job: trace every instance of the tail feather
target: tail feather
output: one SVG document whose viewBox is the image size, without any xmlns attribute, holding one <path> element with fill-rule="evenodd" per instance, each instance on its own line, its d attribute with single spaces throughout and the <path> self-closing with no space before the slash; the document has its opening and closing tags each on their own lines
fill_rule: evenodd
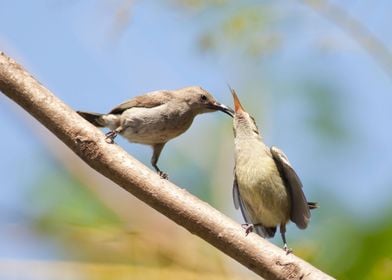
<svg viewBox="0 0 392 280">
<path fill-rule="evenodd" d="M 254 227 L 255 232 L 259 235 L 264 238 L 270 238 L 274 237 L 276 231 L 276 227 L 265 227 L 259 224 L 255 224 Z"/>
<path fill-rule="evenodd" d="M 318 203 L 316 202 L 308 202 L 308 206 L 310 210 L 319 208 Z"/>
<path fill-rule="evenodd" d="M 92 124 L 97 127 L 104 127 L 100 121 L 102 114 L 90 112 L 87 112 L 77 111 L 77 113 Z"/>
</svg>

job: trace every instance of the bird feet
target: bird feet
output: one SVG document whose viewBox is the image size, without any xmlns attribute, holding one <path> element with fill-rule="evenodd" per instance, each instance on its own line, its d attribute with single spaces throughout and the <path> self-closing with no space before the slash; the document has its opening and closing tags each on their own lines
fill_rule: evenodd
<svg viewBox="0 0 392 280">
<path fill-rule="evenodd" d="M 249 233 L 253 232 L 254 228 L 254 225 L 249 223 L 244 223 L 246 224 L 241 224 L 242 228 L 246 230 L 245 231 L 246 237 Z"/>
<path fill-rule="evenodd" d="M 163 179 L 168 180 L 169 177 L 168 174 L 162 171 L 159 171 L 157 172 L 159 176 Z"/>
<path fill-rule="evenodd" d="M 105 139 L 107 143 L 112 144 L 114 143 L 114 140 L 118 133 L 117 131 L 113 130 L 105 134 L 106 138 L 107 139 Z"/>
<path fill-rule="evenodd" d="M 285 243 L 283 247 L 283 248 L 286 253 L 286 255 L 288 255 L 294 251 L 290 248 L 289 249 L 286 243 Z"/>
</svg>

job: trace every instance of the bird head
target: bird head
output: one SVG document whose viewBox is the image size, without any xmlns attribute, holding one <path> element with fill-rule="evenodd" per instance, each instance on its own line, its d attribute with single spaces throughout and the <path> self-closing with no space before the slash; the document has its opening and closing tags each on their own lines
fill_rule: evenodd
<svg viewBox="0 0 392 280">
<path fill-rule="evenodd" d="M 259 133 L 258 128 L 254 119 L 254 118 L 247 113 L 240 102 L 240 101 L 234 89 L 230 88 L 233 97 L 234 103 L 234 107 L 233 126 L 235 137 L 242 137 L 240 136 L 249 137 L 253 137 L 251 136 L 259 137 Z"/>
<path fill-rule="evenodd" d="M 189 87 L 179 90 L 180 93 L 183 97 L 190 108 L 197 114 L 205 113 L 209 112 L 220 111 L 225 113 L 233 117 L 234 110 L 227 106 L 216 101 L 216 99 L 207 91 L 202 88 L 197 86 L 192 86 L 194 87 Z"/>
</svg>

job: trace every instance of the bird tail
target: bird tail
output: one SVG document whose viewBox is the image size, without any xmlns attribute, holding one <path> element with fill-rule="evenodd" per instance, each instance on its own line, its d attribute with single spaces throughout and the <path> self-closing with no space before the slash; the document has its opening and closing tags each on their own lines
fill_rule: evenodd
<svg viewBox="0 0 392 280">
<path fill-rule="evenodd" d="M 104 127 L 104 126 L 101 122 L 101 120 L 102 114 L 90 112 L 86 112 L 78 111 L 76 112 L 85 119 L 92 124 L 97 127 Z"/>
<path fill-rule="evenodd" d="M 310 210 L 319 208 L 318 203 L 316 202 L 308 202 L 308 206 Z"/>
<path fill-rule="evenodd" d="M 274 237 L 276 231 L 276 227 L 265 227 L 261 225 L 257 224 L 255 224 L 254 227 L 255 232 L 259 235 L 264 238 L 270 238 Z"/>
</svg>

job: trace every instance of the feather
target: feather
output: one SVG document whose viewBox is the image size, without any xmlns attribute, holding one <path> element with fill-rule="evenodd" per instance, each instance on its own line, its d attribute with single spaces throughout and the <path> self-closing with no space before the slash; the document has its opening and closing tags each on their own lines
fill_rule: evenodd
<svg viewBox="0 0 392 280">
<path fill-rule="evenodd" d="M 140 96 L 134 97 L 134 98 L 124 102 L 112 109 L 109 113 L 110 114 L 120 114 L 124 112 L 126 110 L 135 107 L 153 108 L 161 105 L 164 104 L 171 99 L 171 93 L 169 92 L 163 92 L 164 94 L 163 95 L 161 91 L 157 91 L 152 93 Z M 157 94 L 159 94 L 159 98 L 156 97 Z"/>
<path fill-rule="evenodd" d="M 309 222 L 311 214 L 310 213 L 308 204 L 302 189 L 302 184 L 298 176 L 290 164 L 285 154 L 281 150 L 276 147 L 271 147 L 270 149 L 274 160 L 279 171 L 282 177 L 289 192 L 291 199 L 291 204 L 290 219 L 301 229 L 305 229 Z"/>
<path fill-rule="evenodd" d="M 276 227 L 265 227 L 259 223 L 255 223 L 252 218 L 247 209 L 246 204 L 242 201 L 239 190 L 237 182 L 236 176 L 234 176 L 233 189 L 233 198 L 234 204 L 236 209 L 240 208 L 242 215 L 244 219 L 247 224 L 252 224 L 254 227 L 255 232 L 262 237 L 267 238 L 273 237 L 274 236 L 276 231 Z"/>
</svg>

